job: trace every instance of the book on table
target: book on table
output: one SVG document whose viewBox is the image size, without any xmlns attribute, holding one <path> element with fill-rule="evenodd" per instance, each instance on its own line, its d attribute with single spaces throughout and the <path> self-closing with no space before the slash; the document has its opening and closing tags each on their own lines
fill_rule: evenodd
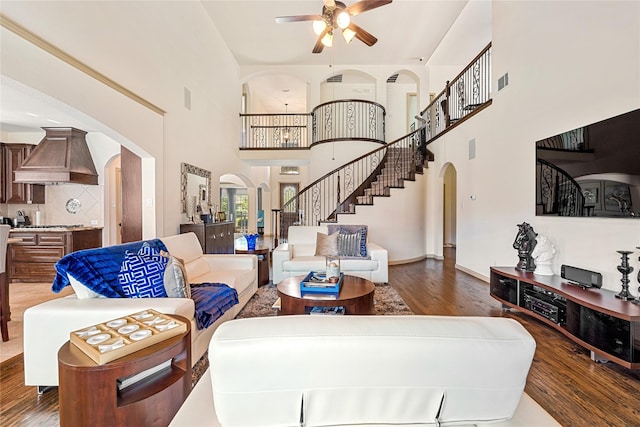
<svg viewBox="0 0 640 427">
<path fill-rule="evenodd" d="M 335 294 L 336 298 L 340 291 L 344 275 L 341 272 L 337 282 L 331 282 L 326 276 L 325 272 L 310 272 L 300 283 L 301 296 L 312 294 L 326 294 L 330 295 Z"/>
<path fill-rule="evenodd" d="M 309 315 L 345 315 L 345 307 L 343 306 L 329 307 L 315 306 L 311 308 Z"/>
</svg>

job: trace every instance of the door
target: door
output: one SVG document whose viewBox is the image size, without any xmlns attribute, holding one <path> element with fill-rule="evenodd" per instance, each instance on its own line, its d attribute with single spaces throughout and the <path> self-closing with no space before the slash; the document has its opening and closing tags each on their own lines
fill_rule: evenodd
<svg viewBox="0 0 640 427">
<path fill-rule="evenodd" d="M 288 202 L 292 199 L 296 197 L 299 191 L 299 183 L 280 183 L 280 205 L 283 209 L 281 213 L 280 224 L 280 233 L 283 239 L 286 239 L 288 235 L 288 227 L 292 225 L 296 225 L 300 223 L 300 219 L 298 210 L 297 203 L 293 203 L 284 207 Z"/>
<path fill-rule="evenodd" d="M 142 240 L 142 176 L 141 159 L 136 155 L 124 147 L 121 147 L 121 184 L 122 214 L 121 239 L 122 243 Z"/>
</svg>

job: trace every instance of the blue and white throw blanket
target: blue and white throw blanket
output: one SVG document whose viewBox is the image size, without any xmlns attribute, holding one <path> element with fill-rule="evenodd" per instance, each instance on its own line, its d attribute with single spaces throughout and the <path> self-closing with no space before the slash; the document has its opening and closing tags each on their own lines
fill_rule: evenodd
<svg viewBox="0 0 640 427">
<path fill-rule="evenodd" d="M 166 245 L 159 239 L 150 239 L 152 240 L 141 241 L 79 251 L 68 254 L 56 263 L 55 267 L 57 273 L 52 286 L 52 291 L 58 293 L 65 287 L 70 284 L 67 273 L 99 295 L 110 298 L 122 298 L 126 296 L 123 292 L 119 283 L 118 276 L 127 251 L 137 253 L 145 242 L 152 248 L 167 251 Z"/>
<path fill-rule="evenodd" d="M 225 284 L 219 283 L 204 283 L 200 284 L 191 284 L 191 297 L 195 303 L 197 329 L 205 329 L 223 315 L 226 311 L 239 302 L 237 290 Z"/>
</svg>

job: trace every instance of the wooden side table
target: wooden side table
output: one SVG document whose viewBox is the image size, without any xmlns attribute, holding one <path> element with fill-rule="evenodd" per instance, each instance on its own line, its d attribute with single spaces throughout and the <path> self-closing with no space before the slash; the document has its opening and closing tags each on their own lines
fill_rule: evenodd
<svg viewBox="0 0 640 427">
<path fill-rule="evenodd" d="M 167 426 L 191 391 L 191 348 L 190 323 L 187 318 L 171 315 L 187 324 L 187 331 L 183 333 L 103 365 L 98 365 L 76 346 L 67 341 L 58 352 L 60 425 L 67 426 L 115 425 L 122 426 Z M 117 380 L 137 374 L 159 365 L 170 360 L 171 364 L 160 371 L 120 391 L 117 387 Z"/>
<path fill-rule="evenodd" d="M 257 255 L 258 259 L 258 285 L 261 286 L 269 284 L 270 280 L 269 278 L 270 264 L 270 249 L 266 247 L 256 247 L 256 250 L 238 249 L 235 250 L 236 254 L 252 254 Z"/>
</svg>

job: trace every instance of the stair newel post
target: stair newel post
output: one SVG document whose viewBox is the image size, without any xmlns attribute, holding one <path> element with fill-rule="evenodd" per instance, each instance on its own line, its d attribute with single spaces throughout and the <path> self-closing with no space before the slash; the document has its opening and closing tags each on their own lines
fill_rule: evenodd
<svg viewBox="0 0 640 427">
<path fill-rule="evenodd" d="M 278 209 L 272 209 L 273 218 L 274 236 L 274 248 L 278 246 L 279 242 L 278 241 L 278 230 L 279 224 L 278 217 L 280 210 Z"/>
<path fill-rule="evenodd" d="M 451 92 L 450 87 L 450 82 L 448 79 L 446 82 L 446 88 L 444 104 L 445 121 L 445 125 L 447 128 L 451 125 L 450 122 L 449 106 L 450 92 Z"/>
<path fill-rule="evenodd" d="M 336 195 L 337 193 L 336 204 L 336 213 L 341 212 L 340 205 L 341 192 L 340 183 L 340 176 L 338 173 L 337 178 L 337 188 Z M 336 219 L 337 221 L 337 216 Z"/>
</svg>

